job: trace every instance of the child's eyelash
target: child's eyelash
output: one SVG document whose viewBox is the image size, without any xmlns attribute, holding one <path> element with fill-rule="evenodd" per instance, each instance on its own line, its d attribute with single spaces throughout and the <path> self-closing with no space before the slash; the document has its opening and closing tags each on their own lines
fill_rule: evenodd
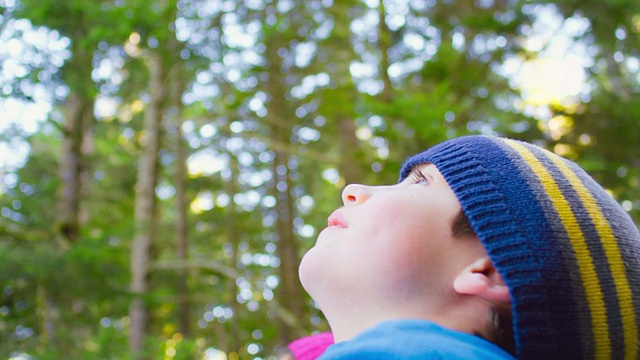
<svg viewBox="0 0 640 360">
<path fill-rule="evenodd" d="M 422 182 L 429 183 L 429 181 L 425 175 L 422 172 L 418 171 L 414 171 L 411 175 L 411 179 L 413 182 L 414 183 L 418 183 Z"/>
</svg>

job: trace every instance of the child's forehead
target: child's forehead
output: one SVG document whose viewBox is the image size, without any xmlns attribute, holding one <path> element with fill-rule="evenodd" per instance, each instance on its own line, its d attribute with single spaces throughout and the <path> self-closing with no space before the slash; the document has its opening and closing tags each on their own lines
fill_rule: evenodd
<svg viewBox="0 0 640 360">
<path fill-rule="evenodd" d="M 429 162 L 423 162 L 421 163 L 417 163 L 412 165 L 409 169 L 409 173 L 413 173 L 415 172 L 424 170 L 424 169 L 433 167 L 434 168 L 437 170 L 437 168 L 433 163 Z"/>
<path fill-rule="evenodd" d="M 426 167 L 431 166 L 436 166 L 431 162 L 420 162 L 422 163 L 417 163 L 412 166 L 411 168 L 412 170 L 418 168 Z"/>
</svg>

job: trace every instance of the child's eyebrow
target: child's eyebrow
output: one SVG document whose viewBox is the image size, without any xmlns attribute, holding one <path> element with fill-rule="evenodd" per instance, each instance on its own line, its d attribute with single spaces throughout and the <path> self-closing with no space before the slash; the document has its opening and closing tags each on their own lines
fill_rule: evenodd
<svg viewBox="0 0 640 360">
<path fill-rule="evenodd" d="M 420 164 L 413 165 L 413 166 L 410 171 L 410 174 L 422 173 L 422 169 L 426 168 L 430 163 L 418 163 Z"/>
</svg>

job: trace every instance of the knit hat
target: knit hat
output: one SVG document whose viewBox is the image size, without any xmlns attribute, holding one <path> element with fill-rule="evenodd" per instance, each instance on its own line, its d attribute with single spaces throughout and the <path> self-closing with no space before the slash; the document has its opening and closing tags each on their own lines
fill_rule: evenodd
<svg viewBox="0 0 640 360">
<path fill-rule="evenodd" d="M 509 289 L 511 294 L 514 333 L 518 359 L 639 359 L 640 301 L 640 235 L 636 226 L 628 215 L 610 195 L 576 164 L 548 151 L 524 142 L 494 137 L 468 136 L 444 142 L 407 160 L 401 169 L 400 180 L 407 178 L 413 166 L 432 162 L 442 174 L 456 195 L 468 220 Z"/>
</svg>

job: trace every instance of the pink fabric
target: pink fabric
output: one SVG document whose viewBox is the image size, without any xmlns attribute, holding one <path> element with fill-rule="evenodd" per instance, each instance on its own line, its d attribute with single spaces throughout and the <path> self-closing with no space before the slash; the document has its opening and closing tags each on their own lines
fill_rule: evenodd
<svg viewBox="0 0 640 360">
<path fill-rule="evenodd" d="M 303 337 L 292 342 L 287 346 L 296 360 L 314 360 L 324 353 L 327 348 L 334 343 L 334 339 L 331 333 L 326 332 Z"/>
</svg>

